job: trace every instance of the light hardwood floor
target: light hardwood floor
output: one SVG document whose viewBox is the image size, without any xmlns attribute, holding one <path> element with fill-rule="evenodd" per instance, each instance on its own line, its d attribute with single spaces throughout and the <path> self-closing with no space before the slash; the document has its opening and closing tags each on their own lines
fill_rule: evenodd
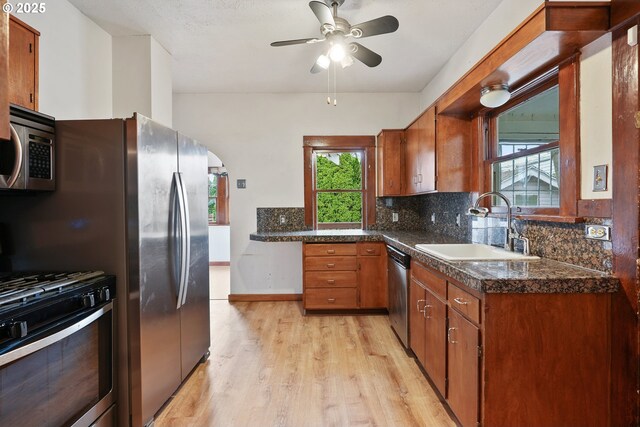
<svg viewBox="0 0 640 427">
<path fill-rule="evenodd" d="M 259 426 L 456 426 L 413 360 L 405 354 L 389 326 L 387 316 L 302 316 L 300 302 L 229 303 L 225 301 L 211 301 L 211 356 L 205 364 L 200 365 L 156 419 L 155 427 Z"/>
</svg>

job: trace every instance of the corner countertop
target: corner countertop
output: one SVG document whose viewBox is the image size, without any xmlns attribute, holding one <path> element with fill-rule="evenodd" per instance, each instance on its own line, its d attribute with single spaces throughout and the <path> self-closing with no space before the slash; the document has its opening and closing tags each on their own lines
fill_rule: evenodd
<svg viewBox="0 0 640 427">
<path fill-rule="evenodd" d="M 381 241 L 411 256 L 415 260 L 456 280 L 472 289 L 485 293 L 612 293 L 619 289 L 620 284 L 618 279 L 608 274 L 545 258 L 527 261 L 446 261 L 415 249 L 415 244 L 460 243 L 467 243 L 451 237 L 420 231 L 378 231 L 356 230 L 313 230 L 311 231 L 271 232 L 251 233 L 250 240 L 265 242 L 294 242 L 298 241 L 311 243 L 332 242 Z"/>
</svg>

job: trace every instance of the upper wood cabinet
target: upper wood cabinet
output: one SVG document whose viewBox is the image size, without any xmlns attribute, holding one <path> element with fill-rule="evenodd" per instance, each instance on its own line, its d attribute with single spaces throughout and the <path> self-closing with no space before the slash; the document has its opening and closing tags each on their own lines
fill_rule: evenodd
<svg viewBox="0 0 640 427">
<path fill-rule="evenodd" d="M 436 123 L 437 175 L 436 189 L 440 192 L 471 192 L 472 166 L 471 158 L 473 146 L 471 138 L 472 123 L 471 119 L 453 116 L 438 115 Z"/>
<path fill-rule="evenodd" d="M 404 148 L 405 130 L 383 130 L 377 137 L 377 146 L 376 150 L 377 156 L 377 197 L 399 196 L 403 194 L 404 166 Z"/>
<path fill-rule="evenodd" d="M 9 25 L 9 102 L 34 110 L 38 110 L 38 46 L 40 33 L 20 20 L 11 15 Z"/>
<path fill-rule="evenodd" d="M 405 195 L 411 195 L 435 191 L 435 154 L 436 136 L 435 107 L 431 107 L 426 111 L 413 123 L 406 129 L 405 162 Z"/>
<path fill-rule="evenodd" d="M 8 78 L 0 78 L 0 139 L 6 140 L 10 139 L 9 120 L 9 108 L 8 85 Z M 9 31 L 9 18 L 7 13 L 0 13 L 0 76 L 8 76 L 9 46 L 9 39 L 8 35 Z M 7 2 L 4 0 L 0 0 L 0 6 L 3 6 Z"/>
</svg>

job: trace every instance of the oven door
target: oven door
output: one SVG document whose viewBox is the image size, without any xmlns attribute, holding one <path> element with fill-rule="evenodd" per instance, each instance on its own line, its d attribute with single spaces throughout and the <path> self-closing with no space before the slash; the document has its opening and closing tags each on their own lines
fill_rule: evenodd
<svg viewBox="0 0 640 427">
<path fill-rule="evenodd" d="M 0 426 L 10 426 L 59 427 L 64 426 L 89 427 L 114 405 L 113 388 L 113 301 L 77 314 L 70 319 L 62 320 L 46 330 L 38 331 L 32 336 L 28 335 L 19 342 L 12 344 L 12 349 L 0 355 Z"/>
<path fill-rule="evenodd" d="M 0 189 L 25 189 L 24 159 L 25 155 L 23 142 L 24 134 L 22 126 L 11 124 L 10 127 L 11 135 L 11 139 L 7 141 L 0 140 Z"/>
</svg>

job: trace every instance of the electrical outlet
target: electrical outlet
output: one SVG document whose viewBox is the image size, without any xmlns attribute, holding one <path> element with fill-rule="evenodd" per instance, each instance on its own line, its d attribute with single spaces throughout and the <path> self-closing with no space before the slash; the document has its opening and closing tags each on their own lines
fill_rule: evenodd
<svg viewBox="0 0 640 427">
<path fill-rule="evenodd" d="M 456 216 L 456 226 L 461 227 L 461 214 L 458 213 Z"/>
<path fill-rule="evenodd" d="M 436 214 L 434 213 L 431 214 L 431 219 L 430 219 L 432 224 L 435 224 L 436 220 Z"/>
<path fill-rule="evenodd" d="M 590 239 L 608 241 L 610 241 L 610 227 L 606 226 L 598 225 L 585 225 L 585 236 Z"/>
<path fill-rule="evenodd" d="M 279 216 L 279 224 L 282 225 L 286 224 L 286 216 L 283 214 Z"/>
<path fill-rule="evenodd" d="M 397 212 L 393 212 L 392 215 L 392 222 L 394 222 L 394 223 L 399 221 L 399 214 Z"/>
</svg>

